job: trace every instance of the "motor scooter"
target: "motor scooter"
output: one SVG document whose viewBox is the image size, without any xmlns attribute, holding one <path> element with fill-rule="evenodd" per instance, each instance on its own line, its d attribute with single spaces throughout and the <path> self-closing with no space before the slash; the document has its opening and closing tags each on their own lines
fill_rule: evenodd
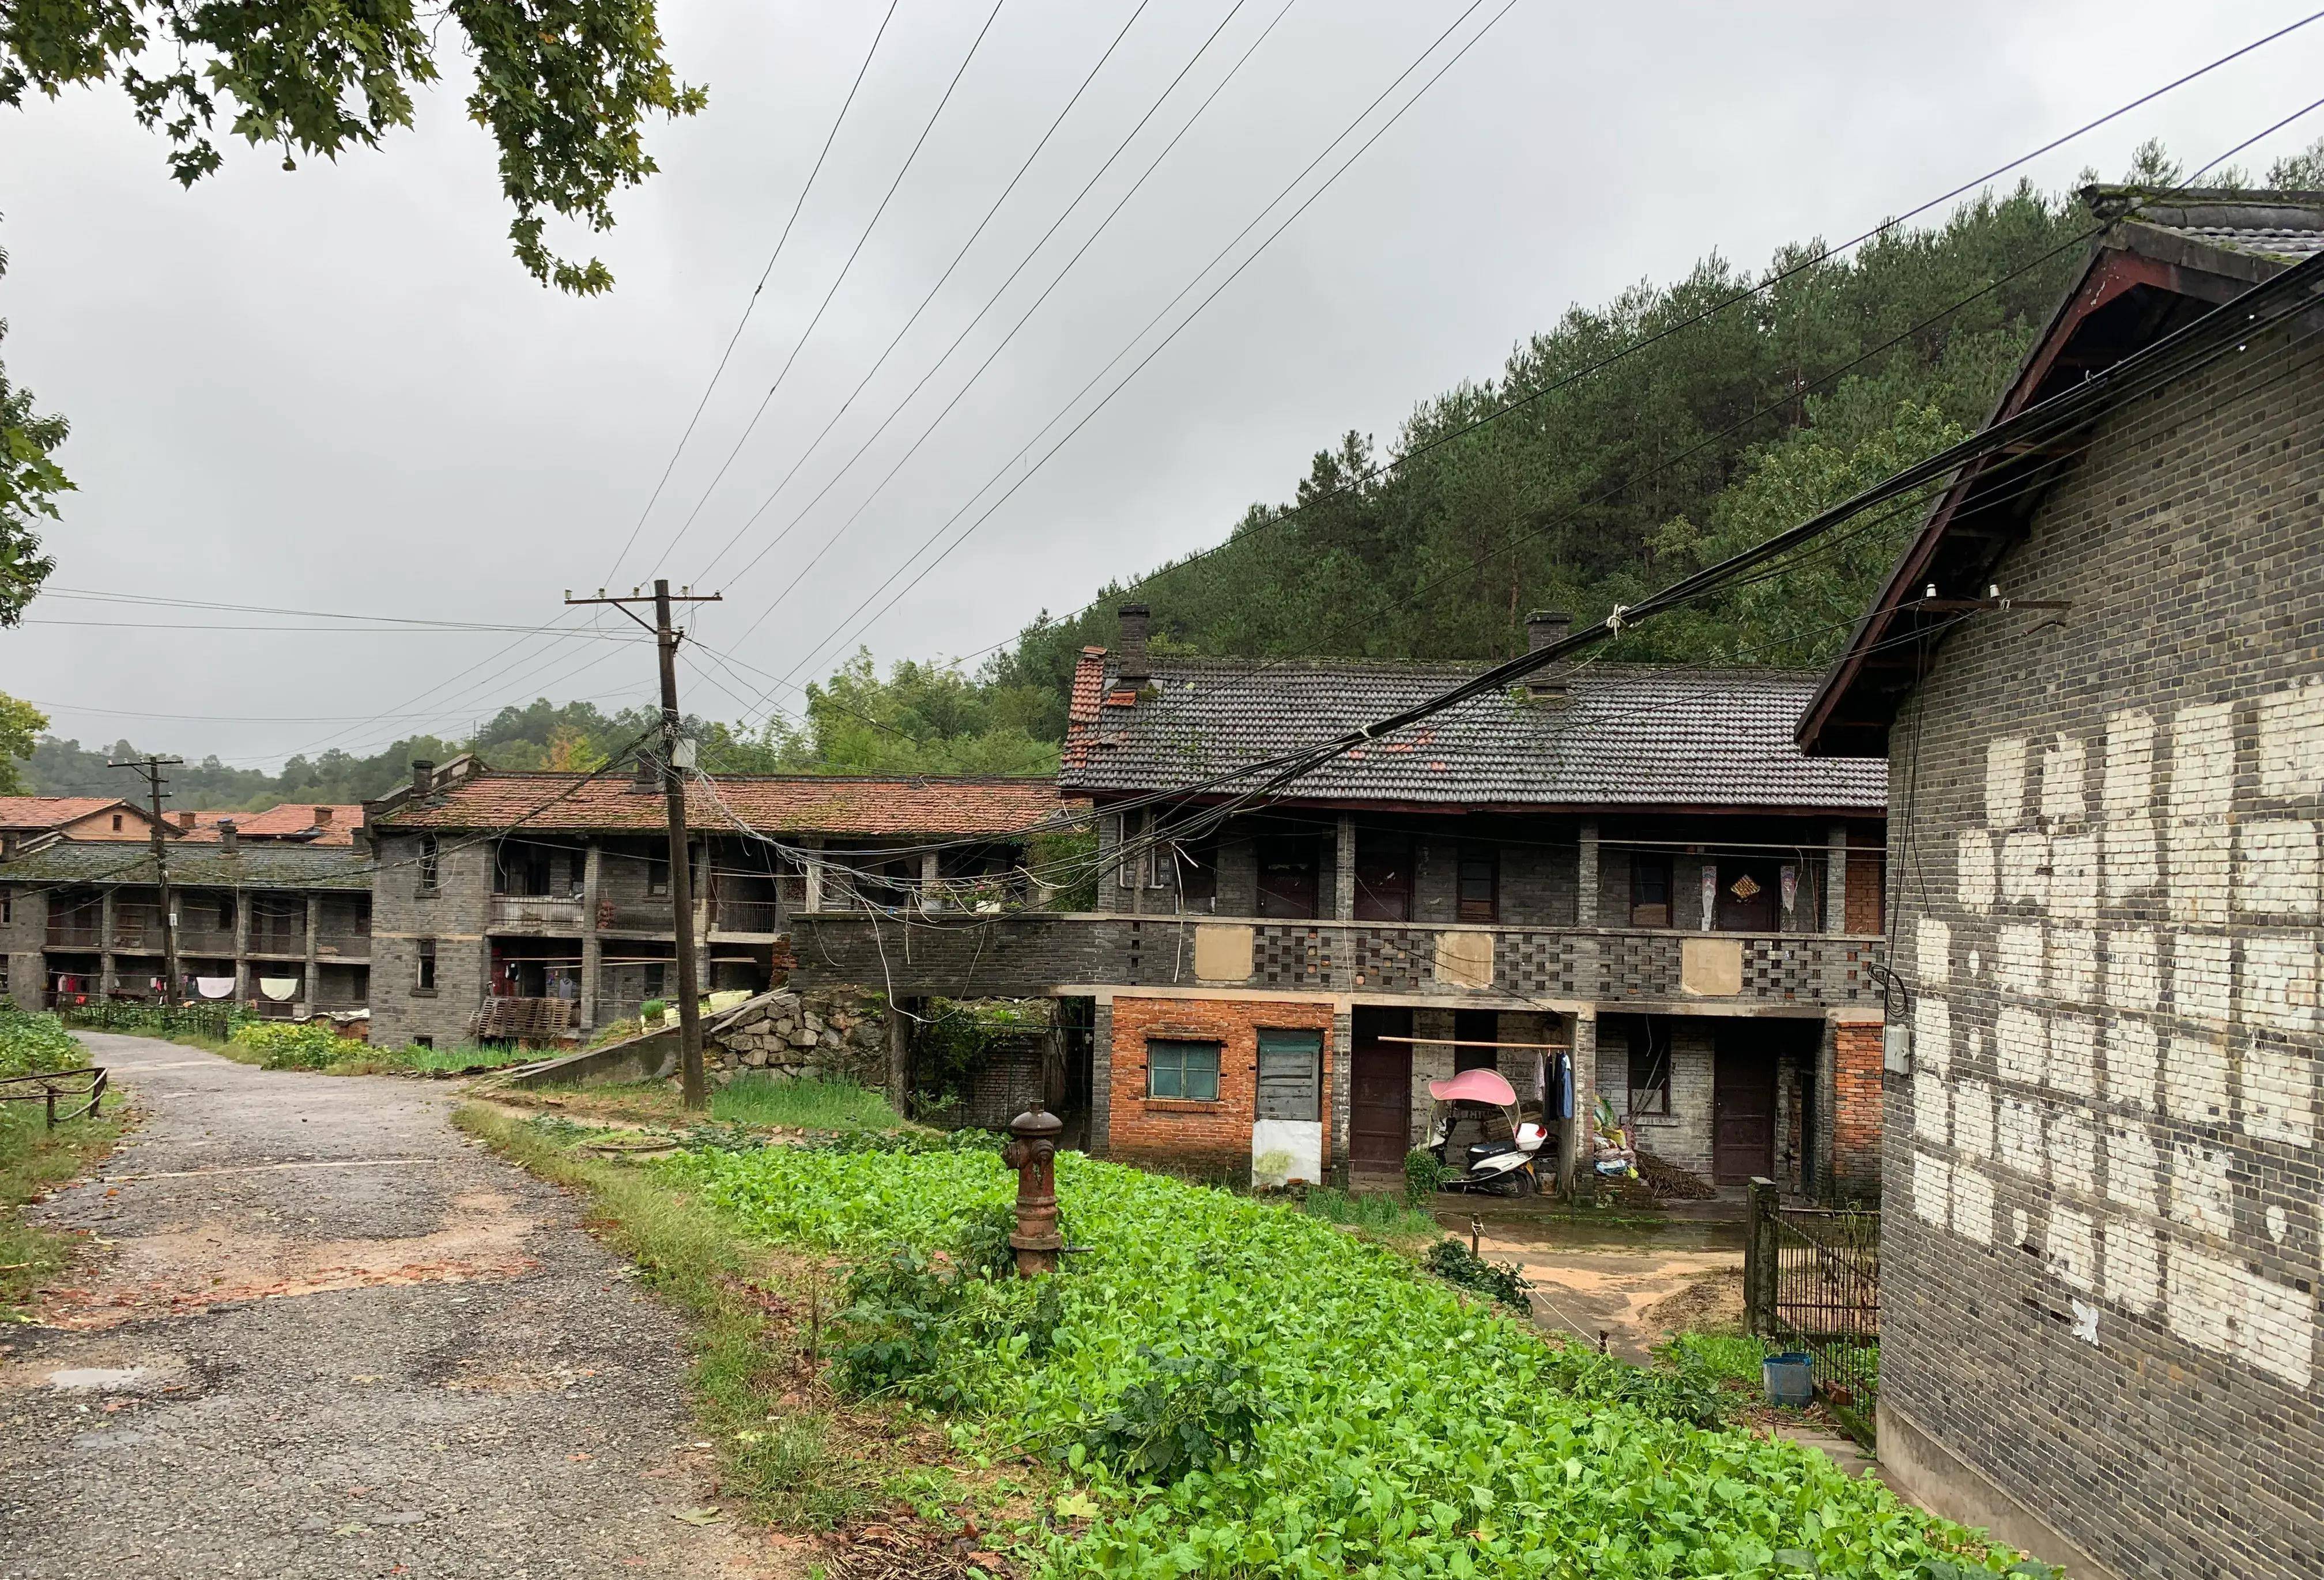
<svg viewBox="0 0 2324 1580">
<path fill-rule="evenodd" d="M 1531 1193 L 1538 1187 L 1535 1162 L 1548 1136 L 1545 1125 L 1520 1119 L 1515 1090 L 1497 1071 L 1480 1068 L 1460 1072 L 1448 1079 L 1430 1081 L 1429 1091 L 1435 1103 L 1426 1147 L 1446 1169 L 1461 1171 L 1443 1181 L 1442 1190 L 1518 1196 Z M 1471 1144 L 1458 1162 L 1447 1156 L 1456 1106 L 1463 1101 L 1501 1108 L 1508 1125 L 1509 1138 Z"/>
</svg>

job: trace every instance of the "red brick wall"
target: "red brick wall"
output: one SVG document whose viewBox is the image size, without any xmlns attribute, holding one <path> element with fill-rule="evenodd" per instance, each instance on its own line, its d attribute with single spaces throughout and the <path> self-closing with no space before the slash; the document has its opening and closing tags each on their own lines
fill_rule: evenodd
<svg viewBox="0 0 2324 1580">
<path fill-rule="evenodd" d="M 1333 1126 L 1330 1077 L 1333 1014 L 1329 1003 L 1121 997 L 1112 1003 L 1111 1097 L 1108 1138 L 1110 1155 L 1127 1161 L 1204 1169 L 1243 1169 L 1250 1165 L 1254 1118 L 1258 1031 L 1262 1028 L 1317 1031 L 1323 1038 L 1323 1128 L 1325 1164 L 1330 1165 Z M 1148 1037 L 1185 1038 L 1222 1043 L 1220 1097 L 1214 1104 L 1148 1098 L 1146 1045 Z"/>
<path fill-rule="evenodd" d="M 1883 1026 L 1877 1023 L 1841 1023 L 1835 1026 L 1835 1079 L 1836 1110 L 1833 1120 L 1833 1173 L 1841 1186 L 1872 1187 L 1880 1177 L 1883 1091 Z"/>
<path fill-rule="evenodd" d="M 1844 928 L 1848 933 L 1861 935 L 1877 935 L 1885 931 L 1885 853 L 1880 850 L 1851 850 L 1847 859 Z"/>
</svg>

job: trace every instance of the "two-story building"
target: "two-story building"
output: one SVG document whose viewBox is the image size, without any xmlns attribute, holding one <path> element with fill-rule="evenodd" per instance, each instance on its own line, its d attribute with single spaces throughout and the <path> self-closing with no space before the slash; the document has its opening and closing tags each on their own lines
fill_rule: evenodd
<svg viewBox="0 0 2324 1580">
<path fill-rule="evenodd" d="M 93 841 L 145 841 L 150 838 L 151 821 L 147 813 L 126 799 L 94 796 L 0 795 L 0 859 L 12 854 L 26 844 L 54 837 Z"/>
<path fill-rule="evenodd" d="M 658 763 L 641 755 L 626 773 L 497 772 L 466 756 L 442 766 L 415 762 L 410 784 L 364 809 L 377 859 L 378 971 L 374 985 L 373 1040 L 447 1046 L 475 1035 L 558 1039 L 598 1029 L 676 991 L 676 946 L 663 785 Z M 1024 898 L 1025 832 L 1057 813 L 1056 787 L 1047 779 L 723 775 L 689 781 L 687 801 L 695 929 L 705 990 L 767 988 L 790 963 L 790 917 L 835 905 L 924 913 Z M 882 981 L 876 961 L 858 981 L 878 988 Z"/>
<path fill-rule="evenodd" d="M 369 852 L 350 845 L 333 848 L 240 841 L 229 821 L 214 841 L 197 842 L 171 834 L 167 857 L 184 1001 L 232 1002 L 272 1015 L 346 1015 L 364 1008 L 368 998 L 371 916 Z M 127 844 L 106 828 L 95 839 L 53 837 L 0 862 L 0 951 L 6 954 L 8 991 L 22 1006 L 54 1007 L 97 998 L 161 999 L 166 994 L 166 942 L 149 822 L 138 816 L 139 840 Z"/>
<path fill-rule="evenodd" d="M 1094 910 L 927 919 L 908 934 L 876 914 L 806 914 L 794 923 L 803 973 L 890 979 L 898 995 L 1085 997 L 1093 1032 L 1085 1083 L 1093 1149 L 1167 1163 L 1231 1169 L 1282 1151 L 1300 1175 L 1397 1170 L 1428 1123 L 1428 1080 L 1485 1063 L 1536 1098 L 1570 1060 L 1579 1116 L 1602 1091 L 1650 1152 L 1720 1183 L 1774 1173 L 1806 1193 L 1858 1192 L 1877 1185 L 1885 776 L 1876 764 L 1809 759 L 1791 738 L 1814 675 L 1599 664 L 1547 672 L 1525 689 L 1474 700 L 1333 761 L 1260 805 L 1235 804 L 1252 763 L 1326 740 L 1444 691 L 1482 666 L 1164 658 L 1148 652 L 1145 609 L 1125 607 L 1117 650 L 1087 649 L 1076 677 L 1060 790 L 1094 803 L 1101 839 Z M 1564 634 L 1563 617 L 1536 617 L 1536 645 Z M 1572 1169 L 1585 1136 L 1567 1124 L 1562 1165 Z"/>
</svg>

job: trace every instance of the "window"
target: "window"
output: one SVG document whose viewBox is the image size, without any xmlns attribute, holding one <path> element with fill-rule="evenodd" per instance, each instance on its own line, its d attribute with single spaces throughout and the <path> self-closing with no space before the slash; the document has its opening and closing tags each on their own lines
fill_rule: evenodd
<svg viewBox="0 0 2324 1580">
<path fill-rule="evenodd" d="M 1257 841 L 1258 875 L 1257 913 L 1262 918 L 1310 919 L 1318 916 L 1318 843 L 1313 836 L 1266 837 Z"/>
<path fill-rule="evenodd" d="M 1499 1049 L 1492 1045 L 1499 1041 L 1499 1012 L 1495 1010 L 1457 1010 L 1454 1015 L 1455 1073 L 1479 1068 L 1498 1070 Z"/>
<path fill-rule="evenodd" d="M 437 990 L 437 941 L 431 938 L 419 940 L 417 945 L 417 962 L 414 987 L 416 992 L 432 993 Z"/>
<path fill-rule="evenodd" d="M 124 828 L 124 815 L 116 813 L 111 815 L 111 829 L 115 831 L 121 831 Z"/>
<path fill-rule="evenodd" d="M 420 836 L 418 863 L 418 887 L 422 894 L 432 894 L 438 890 L 440 877 L 438 840 L 437 834 L 428 833 Z"/>
<path fill-rule="evenodd" d="M 5 924 L 13 922 L 13 890 L 0 886 L 0 924 Z"/>
<path fill-rule="evenodd" d="M 667 895 L 669 891 L 670 870 L 666 852 L 647 857 L 647 893 L 651 896 Z"/>
<path fill-rule="evenodd" d="M 418 1048 L 432 1050 L 435 1045 L 433 1035 L 421 1034 L 413 1036 L 411 1040 L 413 1045 Z"/>
<path fill-rule="evenodd" d="M 1257 1119 L 1314 1122 L 1321 1117 L 1322 1033 L 1315 1031 L 1259 1029 L 1258 1033 Z"/>
<path fill-rule="evenodd" d="M 668 967 L 664 964 L 657 962 L 648 964 L 643 968 L 644 997 L 648 998 L 658 998 L 666 997 Z"/>
<path fill-rule="evenodd" d="M 1366 921 L 1409 921 L 1413 888 L 1414 841 L 1407 834 L 1358 832 L 1356 837 L 1354 918 Z"/>
<path fill-rule="evenodd" d="M 1673 864 L 1670 856 L 1641 853 L 1632 856 L 1630 925 L 1646 928 L 1665 928 L 1673 925 L 1672 906 Z"/>
<path fill-rule="evenodd" d="M 1458 856 L 1457 887 L 1458 920 L 1464 923 L 1498 923 L 1498 850 L 1489 846 L 1462 846 Z"/>
<path fill-rule="evenodd" d="M 1222 1045 L 1218 1043 L 1156 1038 L 1148 1043 L 1148 1098 L 1209 1102 L 1218 1100 Z"/>
<path fill-rule="evenodd" d="M 1189 913 L 1208 914 L 1216 912 L 1219 857 L 1218 842 L 1214 834 L 1186 843 L 1172 842 L 1161 848 L 1174 863 L 1177 876 L 1181 911 Z"/>
<path fill-rule="evenodd" d="M 1671 1113 L 1670 1070 L 1671 1066 L 1669 1030 L 1667 1024 L 1649 1016 L 1635 1023 L 1630 1033 L 1628 1060 L 1628 1114 L 1666 1116 Z"/>
</svg>

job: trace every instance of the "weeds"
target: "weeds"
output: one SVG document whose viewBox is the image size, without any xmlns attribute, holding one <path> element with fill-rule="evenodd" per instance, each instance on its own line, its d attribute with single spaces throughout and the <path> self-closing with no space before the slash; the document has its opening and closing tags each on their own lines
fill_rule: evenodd
<svg viewBox="0 0 2324 1580">
<path fill-rule="evenodd" d="M 788 1079 L 746 1073 L 710 1094 L 710 1113 L 715 1119 L 737 1124 L 837 1132 L 898 1127 L 904 1122 L 882 1095 L 849 1080 L 832 1079 Z"/>
<path fill-rule="evenodd" d="M 1308 1190 L 1299 1206 L 1303 1212 L 1320 1220 L 1386 1236 L 1425 1236 L 1439 1233 L 1439 1226 L 1433 1218 L 1397 1197 L 1383 1193 L 1352 1193 L 1320 1187 Z"/>
<path fill-rule="evenodd" d="M 42 1104 L 32 1102 L 0 1103 L 0 1322 L 22 1321 L 34 1288 L 69 1263 L 74 1241 L 24 1222 L 19 1209 L 53 1185 L 83 1175 L 110 1150 L 128 1125 L 122 1112 L 69 1121 L 48 1130 Z"/>
<path fill-rule="evenodd" d="M 1530 1287 L 1513 1263 L 1488 1263 L 1456 1237 L 1445 1236 L 1431 1246 L 1423 1262 L 1427 1270 L 1451 1282 L 1496 1300 L 1530 1317 L 1532 1309 L 1527 1292 Z"/>
</svg>

